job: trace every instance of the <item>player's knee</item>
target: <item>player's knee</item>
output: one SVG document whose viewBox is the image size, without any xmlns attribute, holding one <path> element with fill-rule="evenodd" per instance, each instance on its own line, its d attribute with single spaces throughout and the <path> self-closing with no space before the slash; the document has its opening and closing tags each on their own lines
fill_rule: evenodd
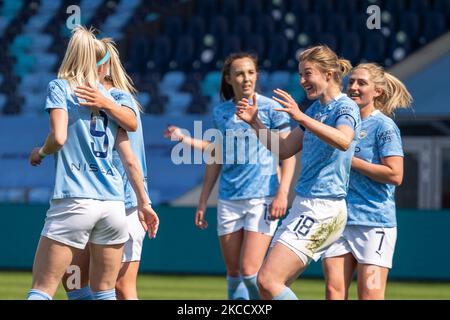
<svg viewBox="0 0 450 320">
<path fill-rule="evenodd" d="M 136 287 L 132 284 L 127 281 L 123 278 L 119 278 L 116 283 L 116 286 L 115 286 L 117 298 L 120 300 L 133 300 L 137 299 L 137 296 Z"/>
<path fill-rule="evenodd" d="M 242 276 L 251 276 L 255 274 L 259 271 L 259 266 L 255 264 L 250 261 L 243 261 L 240 272 Z"/>
<path fill-rule="evenodd" d="M 261 292 L 268 292 L 272 291 L 270 289 L 272 285 L 273 281 L 273 280 L 269 273 L 265 272 L 264 270 L 260 270 L 257 277 L 257 283 L 258 287 Z"/>
<path fill-rule="evenodd" d="M 343 283 L 327 283 L 326 288 L 326 298 L 329 300 L 342 300 L 346 299 L 346 291 L 345 287 Z"/>
</svg>

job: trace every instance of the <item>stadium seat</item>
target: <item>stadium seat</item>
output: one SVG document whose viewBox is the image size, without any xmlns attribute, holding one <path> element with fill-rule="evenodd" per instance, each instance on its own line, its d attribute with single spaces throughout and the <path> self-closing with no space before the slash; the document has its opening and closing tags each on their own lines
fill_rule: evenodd
<svg viewBox="0 0 450 320">
<path fill-rule="evenodd" d="M 57 55 L 52 53 L 47 53 L 37 52 L 35 53 L 34 54 L 35 62 L 36 62 L 33 68 L 34 71 L 52 71 L 56 65 L 58 61 L 58 57 Z"/>
<path fill-rule="evenodd" d="M 240 15 L 241 14 L 241 10 L 240 1 L 238 0 L 226 0 L 228 1 L 223 1 L 221 13 L 226 17 L 228 17 L 232 18 Z"/>
<path fill-rule="evenodd" d="M 219 7 L 218 9 L 219 2 L 217 1 L 203 0 L 197 0 L 196 3 L 196 7 L 195 11 L 197 15 L 201 16 L 206 22 L 207 24 L 210 20 L 210 17 L 212 17 L 218 14 L 219 14 Z"/>
<path fill-rule="evenodd" d="M 205 23 L 203 18 L 199 16 L 193 16 L 195 17 L 191 17 L 188 26 L 187 34 L 192 37 L 192 38 L 195 42 L 196 46 L 199 47 L 204 44 L 203 42 L 206 29 L 205 28 Z"/>
<path fill-rule="evenodd" d="M 183 24 L 181 17 L 175 16 L 169 16 L 165 18 L 164 23 L 164 35 L 170 39 L 171 40 L 171 44 L 174 48 L 176 46 L 176 42 L 179 36 L 180 36 L 184 33 Z"/>
<path fill-rule="evenodd" d="M 243 48 L 246 52 L 250 52 L 257 55 L 258 59 L 262 61 L 266 58 L 265 51 L 265 47 L 266 49 L 265 43 L 265 39 L 262 35 L 258 34 L 251 34 L 243 43 Z"/>
<path fill-rule="evenodd" d="M 334 1 L 332 0 L 314 0 L 313 3 L 313 12 L 320 14 L 330 13 L 334 11 Z"/>
<path fill-rule="evenodd" d="M 431 8 L 431 4 L 429 0 L 410 0 L 409 6 L 409 10 L 412 11 L 419 12 L 423 12 L 427 11 Z"/>
<path fill-rule="evenodd" d="M 434 0 L 432 8 L 432 10 L 443 13 L 444 14 L 448 16 L 449 16 L 450 12 L 450 1 L 446 0 Z"/>
<path fill-rule="evenodd" d="M 354 64 L 358 63 L 360 60 L 362 47 L 360 35 L 355 32 L 349 32 L 341 35 L 340 42 L 340 48 L 339 52 L 340 56 L 344 57 L 349 60 Z"/>
<path fill-rule="evenodd" d="M 285 67 L 286 61 L 289 57 L 288 56 L 288 42 L 283 34 L 276 34 L 273 39 L 269 40 L 270 45 L 268 49 L 268 54 L 267 58 L 265 62 L 265 65 L 267 61 L 271 63 L 267 66 L 272 70 L 280 69 Z"/>
<path fill-rule="evenodd" d="M 172 58 L 172 52 L 170 40 L 167 36 L 158 36 L 155 40 L 154 44 L 153 53 L 151 61 L 153 64 L 152 68 L 162 73 L 166 71 Z"/>
<path fill-rule="evenodd" d="M 392 15 L 397 16 L 398 16 L 402 13 L 407 10 L 406 0 L 385 0 L 384 7 L 387 11 L 389 11 Z"/>
<path fill-rule="evenodd" d="M 130 63 L 131 67 L 129 69 L 136 72 L 141 73 L 145 72 L 145 68 L 148 60 L 151 60 L 153 52 L 150 50 L 153 48 L 153 44 L 150 38 L 143 35 L 134 35 L 131 39 L 128 53 L 126 63 Z"/>
<path fill-rule="evenodd" d="M 187 113 L 187 109 L 188 107 L 191 103 L 193 98 L 191 94 L 190 93 L 180 92 L 173 92 L 167 96 L 168 100 L 168 102 L 166 106 L 166 109 L 165 114 L 169 116 L 182 116 Z"/>
<path fill-rule="evenodd" d="M 159 84 L 159 89 L 160 93 L 164 95 L 168 95 L 179 90 L 184 83 L 186 79 L 186 76 L 184 72 L 180 71 L 172 71 L 165 73 L 160 83 Z"/>
<path fill-rule="evenodd" d="M 232 53 L 239 52 L 241 51 L 241 40 L 239 36 L 234 35 L 230 35 L 222 39 L 222 47 L 219 58 L 223 60 L 225 60 L 228 55 Z"/>
<path fill-rule="evenodd" d="M 308 0 L 301 1 L 295 0 L 291 0 L 290 3 L 290 11 L 296 15 L 300 16 L 298 17 L 302 17 L 305 15 L 310 13 L 311 8 L 310 1 Z"/>
<path fill-rule="evenodd" d="M 359 11 L 360 11 L 360 6 L 359 6 L 361 2 L 360 0 L 347 0 L 345 1 L 336 1 L 335 4 L 335 10 L 339 13 L 343 15 L 347 15 L 349 14 L 351 15 Z"/>
<path fill-rule="evenodd" d="M 263 37 L 272 38 L 275 33 L 275 24 L 271 16 L 266 14 L 262 14 L 264 15 L 259 15 L 253 18 L 255 23 L 255 32 Z"/>
<path fill-rule="evenodd" d="M 251 22 L 249 17 L 240 15 L 242 16 L 236 16 L 232 29 L 232 33 L 241 37 L 242 38 L 246 38 L 252 33 L 251 26 Z"/>
<path fill-rule="evenodd" d="M 363 51 L 363 56 L 366 60 L 381 63 L 383 63 L 385 58 L 386 52 L 386 40 L 384 36 L 379 32 L 372 32 L 365 35 L 365 43 Z"/>
<path fill-rule="evenodd" d="M 410 39 L 415 39 L 419 36 L 420 28 L 421 28 L 419 15 L 415 12 L 409 12 L 403 12 L 399 17 L 398 29 L 399 31 L 403 31 Z"/>
<path fill-rule="evenodd" d="M 195 43 L 193 39 L 188 35 L 183 35 L 177 38 L 174 56 L 174 60 L 175 64 L 173 68 L 182 70 L 189 71 L 193 68 L 194 55 L 195 49 Z"/>
<path fill-rule="evenodd" d="M 337 49 L 338 42 L 336 38 L 333 33 L 321 33 L 317 36 L 316 41 L 319 44 L 323 44 L 328 46 L 334 51 L 338 50 Z"/>
<path fill-rule="evenodd" d="M 321 17 L 317 14 L 310 14 L 306 16 L 305 16 L 303 20 L 303 26 L 302 31 L 307 34 L 312 35 L 316 34 L 322 31 L 323 27 L 322 25 L 322 21 Z"/>
<path fill-rule="evenodd" d="M 332 33 L 336 35 L 339 35 L 344 33 L 348 31 L 347 21 L 344 15 L 335 13 L 327 15 L 326 19 L 325 28 L 324 30 L 328 33 Z"/>
<path fill-rule="evenodd" d="M 424 21 L 423 30 L 421 36 L 426 40 L 424 41 L 429 42 L 437 37 L 447 31 L 446 24 L 446 20 L 444 14 L 440 12 L 430 11 L 424 12 Z"/>
<path fill-rule="evenodd" d="M 217 96 L 219 91 L 221 80 L 221 72 L 217 71 L 212 71 L 207 73 L 202 81 L 201 80 L 200 87 L 202 95 L 210 97 Z"/>
<path fill-rule="evenodd" d="M 259 15 L 263 13 L 263 1 L 257 0 L 247 0 L 243 2 L 243 13 L 248 16 L 251 17 Z"/>
<path fill-rule="evenodd" d="M 410 39 L 405 36 L 407 35 L 399 34 L 395 34 L 391 36 L 391 38 L 388 50 L 388 57 L 392 58 L 393 63 L 398 62 L 404 59 L 411 51 L 411 43 Z"/>
<path fill-rule="evenodd" d="M 148 93 L 144 92 L 139 92 L 137 95 L 137 100 L 142 107 L 144 111 L 145 110 L 146 110 L 151 101 L 151 97 Z"/>
<path fill-rule="evenodd" d="M 284 71 L 278 70 L 279 71 L 274 71 L 270 74 L 268 82 L 269 84 L 269 90 L 271 91 L 274 89 L 278 88 L 282 89 L 287 87 L 289 83 L 290 79 L 290 74 L 288 71 Z"/>
</svg>

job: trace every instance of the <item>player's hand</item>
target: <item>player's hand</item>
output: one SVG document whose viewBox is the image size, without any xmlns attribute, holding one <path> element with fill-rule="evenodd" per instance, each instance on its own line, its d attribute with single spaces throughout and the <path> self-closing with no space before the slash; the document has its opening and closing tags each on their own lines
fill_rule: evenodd
<svg viewBox="0 0 450 320">
<path fill-rule="evenodd" d="M 41 164 L 43 158 L 39 155 L 39 152 L 40 148 L 38 147 L 34 148 L 33 148 L 31 152 L 29 157 L 29 161 L 32 166 L 37 166 Z"/>
<path fill-rule="evenodd" d="M 170 139 L 172 140 L 170 141 L 179 141 L 181 142 L 184 138 L 185 137 L 180 128 L 177 127 L 172 125 L 169 125 L 164 132 L 164 137 Z"/>
<path fill-rule="evenodd" d="M 206 205 L 205 208 L 201 207 L 198 207 L 195 216 L 195 225 L 200 229 L 205 229 L 208 227 L 208 223 L 207 222 L 204 218 L 206 209 Z"/>
<path fill-rule="evenodd" d="M 272 98 L 276 101 L 280 103 L 285 108 L 274 108 L 274 110 L 288 113 L 291 118 L 296 121 L 299 122 L 303 119 L 305 115 L 304 114 L 300 109 L 295 101 L 291 96 L 290 94 L 280 89 L 276 89 L 272 91 L 279 96 L 280 96 L 280 98 L 273 96 Z"/>
<path fill-rule="evenodd" d="M 286 213 L 287 208 L 288 204 L 288 199 L 286 195 L 281 194 L 277 194 L 273 200 L 269 207 L 269 211 L 271 220 L 274 220 L 282 218 Z"/>
<path fill-rule="evenodd" d="M 236 115 L 244 121 L 248 123 L 248 124 L 252 124 L 256 122 L 258 118 L 258 108 L 256 100 L 256 94 L 254 94 L 252 99 L 252 103 L 251 105 L 249 100 L 245 98 L 241 99 L 237 104 L 236 109 Z"/>
<path fill-rule="evenodd" d="M 141 207 L 140 207 L 138 211 L 139 219 L 143 227 L 148 233 L 148 235 L 150 239 L 155 238 L 158 230 L 159 224 L 159 219 L 156 213 L 152 208 L 150 205 L 147 204 Z"/>
<path fill-rule="evenodd" d="M 81 101 L 78 103 L 82 106 L 91 107 L 95 110 L 106 108 L 108 107 L 109 99 L 102 94 L 98 88 L 93 88 L 88 86 L 82 85 L 77 87 L 74 91 L 76 95 L 79 99 L 83 99 L 86 101 Z"/>
</svg>

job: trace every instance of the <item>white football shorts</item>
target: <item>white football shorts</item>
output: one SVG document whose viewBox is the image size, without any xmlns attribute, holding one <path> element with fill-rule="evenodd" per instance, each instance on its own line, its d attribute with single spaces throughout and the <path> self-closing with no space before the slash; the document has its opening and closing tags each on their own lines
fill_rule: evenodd
<svg viewBox="0 0 450 320">
<path fill-rule="evenodd" d="M 68 198 L 66 199 L 55 199 L 51 201 L 50 207 L 47 212 L 43 229 L 41 235 L 64 244 L 83 250 L 88 242 L 101 245 L 111 245 L 124 243 L 129 239 L 126 222 L 125 209 L 123 201 L 106 201 L 91 199 Z"/>
<path fill-rule="evenodd" d="M 350 252 L 359 263 L 364 264 L 380 266 L 381 267 L 392 268 L 392 263 L 395 247 L 397 235 L 397 227 L 391 227 L 389 228 L 379 227 L 359 226 L 355 225 L 348 225 L 345 229 L 341 237 L 333 244 L 326 251 L 322 258 L 326 258 L 340 256 Z"/>
<path fill-rule="evenodd" d="M 274 197 L 264 197 L 262 198 L 240 200 L 218 200 L 217 217 L 217 230 L 219 236 L 235 232 L 243 228 L 244 230 L 262 233 L 271 236 L 274 234 L 278 224 L 278 220 L 271 220 L 269 213 L 269 207 Z"/>
<path fill-rule="evenodd" d="M 329 246 L 340 237 L 345 227 L 347 219 L 347 209 L 345 199 L 304 198 L 297 195 L 287 216 L 283 221 L 282 225 L 278 229 L 272 241 L 271 246 L 272 248 L 277 241 L 284 245 L 290 249 L 301 259 L 305 266 L 313 260 L 317 261 L 321 256 L 327 247 Z"/>
</svg>

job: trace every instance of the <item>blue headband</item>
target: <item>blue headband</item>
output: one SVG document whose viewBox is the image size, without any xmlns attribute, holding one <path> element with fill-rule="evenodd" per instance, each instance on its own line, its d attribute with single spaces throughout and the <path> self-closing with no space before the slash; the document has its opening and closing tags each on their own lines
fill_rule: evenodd
<svg viewBox="0 0 450 320">
<path fill-rule="evenodd" d="M 107 49 L 105 56 L 100 60 L 96 63 L 97 67 L 101 66 L 103 64 L 110 58 L 110 54 L 108 50 Z"/>
</svg>

